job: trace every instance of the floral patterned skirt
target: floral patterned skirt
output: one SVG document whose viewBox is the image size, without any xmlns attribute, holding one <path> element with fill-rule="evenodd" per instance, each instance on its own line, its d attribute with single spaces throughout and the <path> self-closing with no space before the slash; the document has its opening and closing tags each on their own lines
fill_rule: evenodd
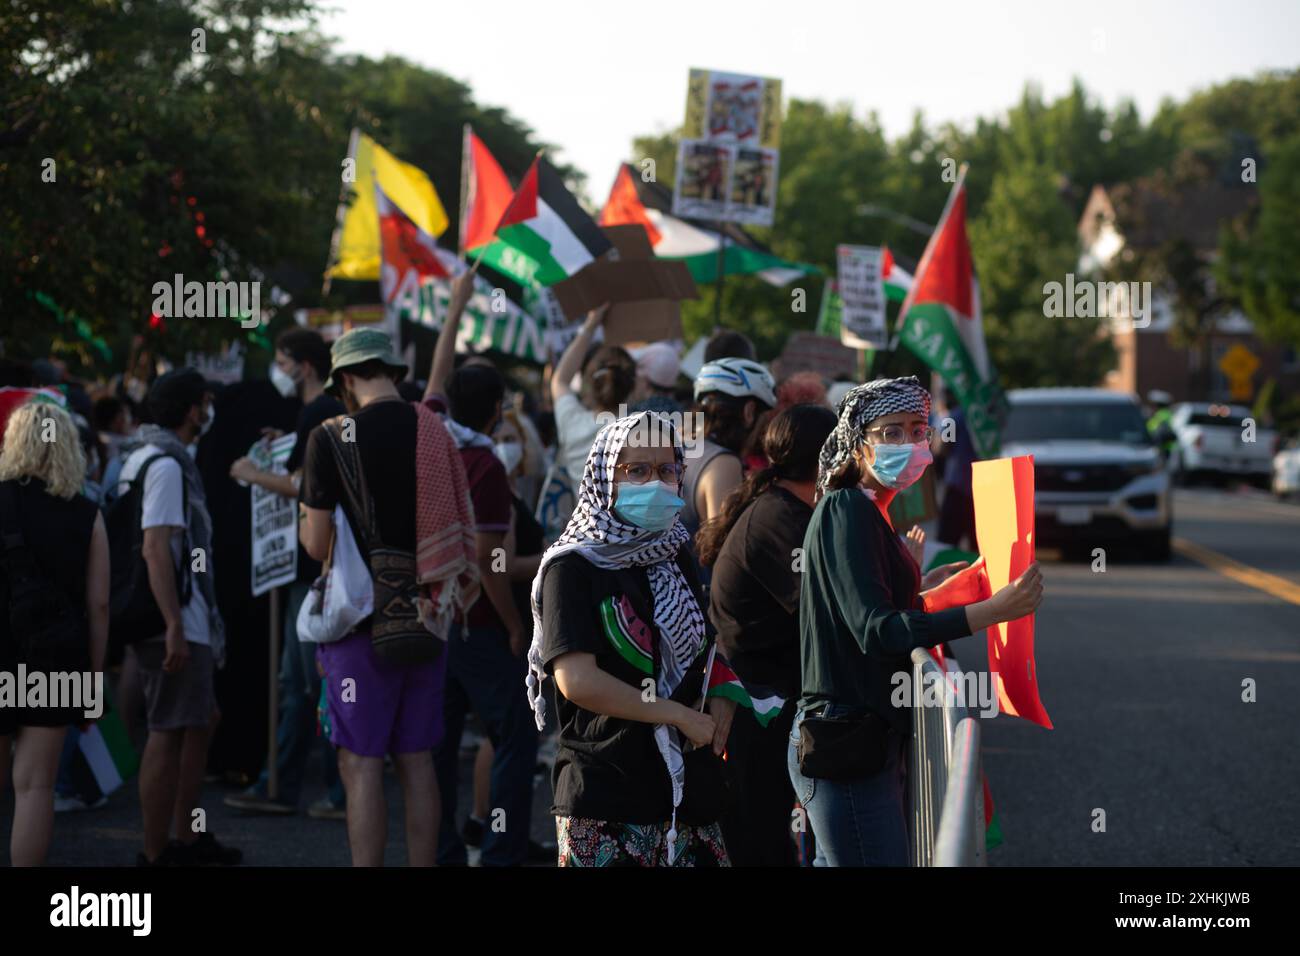
<svg viewBox="0 0 1300 956">
<path fill-rule="evenodd" d="M 731 866 L 718 823 L 701 826 L 679 824 L 673 860 L 669 862 L 667 836 L 672 826 L 666 821 L 661 824 L 631 824 L 560 815 L 556 820 L 558 844 L 558 865 L 564 867 L 630 866 L 723 867 Z"/>
</svg>

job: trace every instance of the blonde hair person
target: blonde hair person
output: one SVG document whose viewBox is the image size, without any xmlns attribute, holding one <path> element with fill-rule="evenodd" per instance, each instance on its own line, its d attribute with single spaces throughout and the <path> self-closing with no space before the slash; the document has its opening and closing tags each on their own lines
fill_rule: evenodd
<svg viewBox="0 0 1300 956">
<path fill-rule="evenodd" d="M 80 492 L 85 478 L 86 461 L 81 446 L 78 431 L 69 414 L 59 406 L 49 401 L 31 400 L 14 410 L 8 420 L 0 453 L 0 480 L 38 478 L 44 481 L 47 493 L 66 500 Z"/>
<path fill-rule="evenodd" d="M 85 460 L 77 429 L 68 413 L 53 403 L 35 399 L 15 409 L 8 421 L 0 454 L 0 534 L 19 538 L 16 550 L 6 546 L 0 558 L 0 590 L 7 604 L 13 597 L 12 567 L 16 560 L 38 584 L 39 593 L 55 592 L 66 617 L 57 622 L 40 613 L 37 632 L 13 632 L 8 607 L 0 616 L 0 672 L 17 673 L 20 665 L 30 673 L 102 672 L 108 637 L 109 557 L 106 530 L 97 506 L 80 491 L 85 475 Z M 54 814 L 54 783 L 68 726 L 97 717 L 103 702 L 94 691 L 89 699 L 42 701 L 31 707 L 25 697 L 14 706 L 0 707 L 0 792 L 12 776 L 15 793 L 15 808 L 10 840 L 11 861 L 14 866 L 38 866 L 45 861 L 52 833 Z M 54 635 L 73 637 L 73 642 L 33 640 Z"/>
</svg>

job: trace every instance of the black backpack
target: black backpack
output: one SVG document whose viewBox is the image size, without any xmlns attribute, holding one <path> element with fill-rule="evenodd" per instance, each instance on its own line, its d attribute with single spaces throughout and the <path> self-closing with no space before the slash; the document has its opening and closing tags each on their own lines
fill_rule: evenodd
<svg viewBox="0 0 1300 956">
<path fill-rule="evenodd" d="M 41 568 L 23 536 L 19 515 L 18 491 L 12 483 L 0 483 L 0 525 L 3 529 L 3 547 L 0 557 L 6 572 L 8 623 L 19 661 L 26 663 L 29 670 L 50 673 L 84 669 L 89 666 L 88 629 L 82 601 L 74 599 Z"/>
<path fill-rule="evenodd" d="M 119 647 L 163 635 L 167 626 L 150 587 L 147 565 L 142 554 L 143 539 L 142 518 L 145 477 L 150 466 L 159 459 L 172 457 L 161 453 L 146 459 L 124 492 L 113 499 L 107 510 L 105 521 L 110 551 L 110 636 L 112 644 Z M 181 558 L 175 573 L 179 605 L 183 608 L 191 599 L 192 583 L 186 559 L 188 538 L 187 532 Z M 188 494 L 183 485 L 183 512 L 188 523 Z"/>
</svg>

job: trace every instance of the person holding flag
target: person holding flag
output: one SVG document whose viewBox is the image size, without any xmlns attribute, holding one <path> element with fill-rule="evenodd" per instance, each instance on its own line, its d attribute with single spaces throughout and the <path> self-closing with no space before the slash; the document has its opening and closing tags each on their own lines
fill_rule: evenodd
<svg viewBox="0 0 1300 956">
<path fill-rule="evenodd" d="M 911 673 L 910 654 L 914 648 L 929 648 L 1033 613 L 1043 598 L 1042 576 L 1036 563 L 987 600 L 930 613 L 924 611 L 924 593 L 966 565 L 957 561 L 923 575 L 889 520 L 888 507 L 895 494 L 916 482 L 931 461 L 930 395 L 914 376 L 873 381 L 852 389 L 840 403 L 837 423 L 820 452 L 817 482 L 819 498 L 804 538 L 804 573 L 799 601 L 802 693 L 789 741 L 788 768 L 796 797 L 808 815 L 819 850 L 831 866 L 908 865 L 908 840 L 904 799 L 905 747 L 912 721 L 891 702 L 896 672 Z"/>
<path fill-rule="evenodd" d="M 729 866 L 718 819 L 725 797 L 723 753 L 736 704 L 709 683 L 711 656 L 703 600 L 688 536 L 678 517 L 684 460 L 682 438 L 669 419 L 643 411 L 609 423 L 598 432 L 587 459 L 575 510 L 563 534 L 544 554 L 531 591 L 533 638 L 529 653 L 528 695 L 539 729 L 544 729 L 546 710 L 542 684 L 554 676 L 560 740 L 553 774 L 560 866 Z"/>
</svg>

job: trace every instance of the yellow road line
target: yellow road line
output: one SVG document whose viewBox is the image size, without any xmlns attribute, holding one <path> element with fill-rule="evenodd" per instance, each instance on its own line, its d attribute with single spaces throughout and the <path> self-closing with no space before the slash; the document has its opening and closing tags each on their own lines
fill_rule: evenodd
<svg viewBox="0 0 1300 956">
<path fill-rule="evenodd" d="M 1172 542 L 1175 551 L 1231 579 L 1293 604 L 1300 605 L 1300 585 L 1244 564 L 1224 555 L 1184 539 L 1175 537 Z"/>
</svg>

